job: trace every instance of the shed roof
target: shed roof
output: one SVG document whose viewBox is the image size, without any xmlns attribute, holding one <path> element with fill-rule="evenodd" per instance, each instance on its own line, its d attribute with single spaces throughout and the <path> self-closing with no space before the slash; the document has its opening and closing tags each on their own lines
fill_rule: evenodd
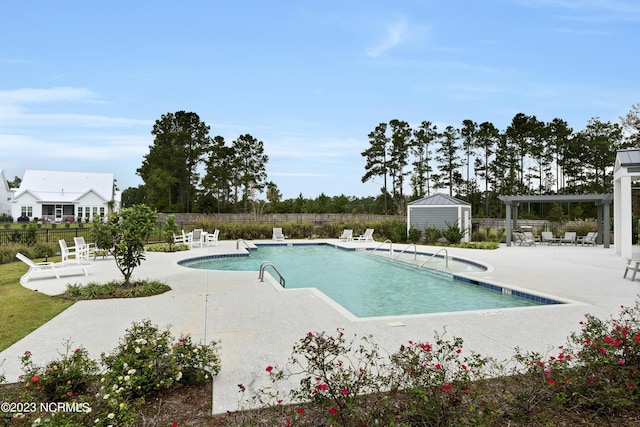
<svg viewBox="0 0 640 427">
<path fill-rule="evenodd" d="M 71 202 L 80 198 L 91 191 L 95 193 L 104 200 L 108 201 L 112 199 L 112 195 L 114 182 L 114 177 L 112 173 L 78 172 L 35 170 L 26 170 L 23 177 L 21 184 L 14 197 L 17 198 L 24 193 L 29 192 L 42 202 L 52 201 L 63 202 Z"/>
<path fill-rule="evenodd" d="M 467 202 L 445 194 L 437 193 L 411 202 L 407 205 L 417 206 L 415 205 L 424 206 L 424 205 L 431 206 L 441 206 L 445 205 L 454 206 L 452 205 L 458 206 L 462 205 L 466 206 L 470 206 L 471 204 Z"/>
</svg>

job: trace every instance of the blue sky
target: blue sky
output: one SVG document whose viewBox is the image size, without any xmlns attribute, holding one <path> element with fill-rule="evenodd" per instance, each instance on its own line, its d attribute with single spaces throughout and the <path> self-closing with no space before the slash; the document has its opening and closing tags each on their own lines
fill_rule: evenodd
<svg viewBox="0 0 640 427">
<path fill-rule="evenodd" d="M 104 2 L 35 0 L 3 3 L 0 56 L 0 167 L 8 179 L 22 175 L 26 168 L 114 172 L 121 189 L 142 183 L 135 173 L 153 141 L 151 126 L 164 114 L 182 110 L 196 112 L 211 128 L 211 136 L 223 135 L 228 143 L 246 132 L 263 142 L 269 159 L 267 173 L 286 198 L 344 194 L 358 196 L 379 194 L 378 183 L 361 184 L 365 161 L 360 153 L 369 146 L 367 136 L 379 123 L 399 118 L 415 126 L 427 119 L 442 129 L 449 124 L 460 128 L 462 120 L 489 121 L 503 130 L 519 111 L 547 122 L 558 116 L 580 131 L 592 117 L 615 122 L 640 100 L 637 46 L 640 35 L 640 3 L 636 0 L 432 0 L 360 1 L 119 1 Z"/>
</svg>

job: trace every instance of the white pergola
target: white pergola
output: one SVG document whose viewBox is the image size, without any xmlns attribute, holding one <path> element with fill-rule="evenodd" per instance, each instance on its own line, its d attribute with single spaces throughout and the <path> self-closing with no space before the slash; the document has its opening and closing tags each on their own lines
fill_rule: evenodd
<svg viewBox="0 0 640 427">
<path fill-rule="evenodd" d="M 521 203 L 532 202 L 536 203 L 589 202 L 595 203 L 597 212 L 596 222 L 598 235 L 597 240 L 599 244 L 602 243 L 604 248 L 610 248 L 610 206 L 612 199 L 612 194 L 592 194 L 590 195 L 535 195 L 513 196 L 499 196 L 498 198 L 505 203 L 506 209 L 506 220 L 505 229 L 507 238 L 506 241 L 507 246 L 511 246 L 512 240 L 512 230 L 517 228 L 518 208 Z"/>
<path fill-rule="evenodd" d="M 632 238 L 634 225 L 632 219 L 632 187 L 640 178 L 640 149 L 629 149 L 627 150 L 620 150 L 617 152 L 614 170 L 614 234 L 615 238 L 614 243 L 615 252 L 620 254 L 624 258 L 633 259 L 633 245 Z"/>
</svg>

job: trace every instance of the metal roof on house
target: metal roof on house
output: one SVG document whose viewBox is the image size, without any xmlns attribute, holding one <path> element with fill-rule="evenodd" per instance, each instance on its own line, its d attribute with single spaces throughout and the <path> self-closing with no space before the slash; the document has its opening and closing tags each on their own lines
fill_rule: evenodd
<svg viewBox="0 0 640 427">
<path fill-rule="evenodd" d="M 640 149 L 629 149 L 627 150 L 618 150 L 616 158 L 617 162 L 620 166 L 640 166 Z"/>
<path fill-rule="evenodd" d="M 16 192 L 14 198 L 18 198 L 22 194 L 28 192 L 41 201 L 72 202 L 92 191 L 104 200 L 108 201 L 112 199 L 114 180 L 113 174 L 109 173 L 30 170 L 26 170 L 19 188 Z"/>
<path fill-rule="evenodd" d="M 470 206 L 471 204 L 467 202 L 445 194 L 437 193 L 411 202 L 407 205 L 417 206 L 415 205 L 425 206 L 423 205 L 432 206 L 441 206 L 445 205 L 452 206 L 452 205 L 459 206 L 459 205 Z"/>
</svg>

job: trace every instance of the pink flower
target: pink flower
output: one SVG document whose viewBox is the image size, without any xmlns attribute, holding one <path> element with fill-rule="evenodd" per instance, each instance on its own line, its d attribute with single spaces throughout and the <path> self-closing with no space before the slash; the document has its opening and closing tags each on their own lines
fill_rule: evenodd
<svg viewBox="0 0 640 427">
<path fill-rule="evenodd" d="M 345 396 L 349 394 L 349 392 L 348 387 L 347 389 L 346 387 L 342 389 L 341 392 L 342 395 Z"/>
<path fill-rule="evenodd" d="M 273 366 L 270 365 L 266 367 L 266 371 L 269 372 L 271 372 L 273 370 Z"/>
<path fill-rule="evenodd" d="M 441 369 L 441 365 L 440 364 L 436 364 L 435 367 L 437 369 Z"/>
<path fill-rule="evenodd" d="M 334 407 L 333 407 L 329 410 L 329 414 L 331 415 L 335 415 L 337 413 L 337 409 Z"/>
<path fill-rule="evenodd" d="M 555 380 L 552 378 L 548 378 L 548 380 L 547 380 L 549 384 L 551 384 L 555 383 Z"/>
<path fill-rule="evenodd" d="M 32 353 L 28 350 L 26 350 L 24 354 L 27 355 L 31 355 Z"/>
<path fill-rule="evenodd" d="M 297 409 L 297 413 L 299 414 L 303 414 L 304 412 L 304 408 L 301 407 Z"/>
<path fill-rule="evenodd" d="M 307 336 L 310 337 L 314 336 L 313 335 L 313 333 L 312 332 L 308 332 Z"/>
<path fill-rule="evenodd" d="M 626 361 L 624 361 L 626 360 L 622 358 L 618 360 L 618 362 L 620 365 L 624 365 Z"/>
<path fill-rule="evenodd" d="M 626 386 L 629 388 L 632 388 L 633 386 L 634 385 L 630 382 L 626 382 Z"/>
<path fill-rule="evenodd" d="M 40 378 L 38 375 L 34 375 L 31 379 L 31 382 L 34 383 L 38 382 Z"/>
<path fill-rule="evenodd" d="M 451 389 L 451 385 L 450 384 L 446 384 L 443 388 L 445 391 L 449 391 Z"/>
<path fill-rule="evenodd" d="M 290 419 L 286 419 L 285 423 L 285 427 L 286 425 L 287 427 L 292 425 L 291 422 L 291 420 Z"/>
<path fill-rule="evenodd" d="M 328 387 L 326 383 L 321 383 L 323 384 L 318 385 L 318 387 L 321 391 L 325 391 Z"/>
<path fill-rule="evenodd" d="M 65 394 L 68 394 L 66 395 L 70 397 L 74 394 L 73 393 L 72 391 L 69 391 Z"/>
<path fill-rule="evenodd" d="M 457 349 L 456 352 L 458 354 L 460 354 L 462 351 L 462 349 Z"/>
</svg>

